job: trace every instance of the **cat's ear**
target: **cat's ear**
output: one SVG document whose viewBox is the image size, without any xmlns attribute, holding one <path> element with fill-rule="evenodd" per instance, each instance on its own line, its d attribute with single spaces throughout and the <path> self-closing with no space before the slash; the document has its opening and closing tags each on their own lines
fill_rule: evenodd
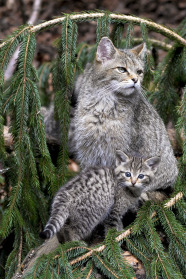
<svg viewBox="0 0 186 279">
<path fill-rule="evenodd" d="M 145 43 L 143 43 L 131 49 L 130 51 L 142 60 L 144 60 L 146 52 L 147 52 L 147 48 Z"/>
<path fill-rule="evenodd" d="M 156 156 L 154 157 L 152 157 L 146 160 L 145 163 L 151 170 L 155 171 L 156 170 L 158 165 L 159 165 L 160 161 L 160 157 Z"/>
<path fill-rule="evenodd" d="M 102 62 L 103 63 L 114 58 L 114 53 L 115 55 L 116 50 L 111 40 L 107 37 L 102 37 L 102 38 L 99 43 L 97 49 L 96 55 L 96 59 L 98 62 Z"/>
<path fill-rule="evenodd" d="M 120 150 L 116 150 L 116 160 L 119 165 L 121 162 L 125 162 L 125 163 L 129 161 L 130 159 L 127 154 Z"/>
</svg>

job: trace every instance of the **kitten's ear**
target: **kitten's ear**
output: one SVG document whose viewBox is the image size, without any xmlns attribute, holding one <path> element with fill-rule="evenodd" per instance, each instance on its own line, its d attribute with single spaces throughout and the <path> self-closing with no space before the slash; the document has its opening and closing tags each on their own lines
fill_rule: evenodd
<svg viewBox="0 0 186 279">
<path fill-rule="evenodd" d="M 103 37 L 100 41 L 98 45 L 96 55 L 96 59 L 98 62 L 102 62 L 103 63 L 114 58 L 114 53 L 115 55 L 116 50 L 111 40 L 107 37 Z"/>
<path fill-rule="evenodd" d="M 119 150 L 116 150 L 116 157 L 117 163 L 121 164 L 119 163 L 124 162 L 125 162 L 125 163 L 129 161 L 130 160 L 127 154 L 126 155 L 123 151 Z"/>
<path fill-rule="evenodd" d="M 142 60 L 144 60 L 146 52 L 147 52 L 147 48 L 145 43 L 144 43 L 142 44 L 141 44 L 131 49 L 130 51 L 133 53 Z"/>
<path fill-rule="evenodd" d="M 151 168 L 151 170 L 155 171 L 160 162 L 160 157 L 156 156 L 154 157 L 152 157 L 146 160 L 145 163 L 147 166 Z"/>
</svg>

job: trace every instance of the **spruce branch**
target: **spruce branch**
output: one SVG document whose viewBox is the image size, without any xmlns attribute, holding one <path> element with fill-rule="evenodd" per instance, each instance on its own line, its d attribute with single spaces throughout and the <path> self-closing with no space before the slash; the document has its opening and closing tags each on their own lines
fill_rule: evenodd
<svg viewBox="0 0 186 279">
<path fill-rule="evenodd" d="M 15 70 L 16 64 L 17 59 L 18 59 L 20 48 L 19 44 L 9 62 L 6 70 L 4 76 L 5 80 L 8 80 L 12 75 Z M 36 22 L 38 18 L 41 6 L 41 4 L 42 0 L 35 0 L 33 4 L 33 10 L 27 23 L 30 25 L 34 25 Z"/>
<path fill-rule="evenodd" d="M 149 29 L 162 34 L 163 35 L 173 40 L 182 45 L 186 46 L 186 40 L 179 35 L 177 33 L 170 29 L 154 22 L 150 20 L 140 18 L 135 16 L 118 14 L 114 13 L 110 13 L 110 18 L 113 20 L 117 20 L 121 22 L 127 22 L 140 25 L 142 23 L 146 25 Z M 72 20 L 78 21 L 89 20 L 96 20 L 100 18 L 105 16 L 105 13 L 101 12 L 93 13 L 95 12 L 84 12 L 86 13 L 72 14 L 68 17 Z M 64 17 L 57 18 L 37 25 L 32 27 L 29 27 L 31 32 L 36 33 L 41 31 L 42 30 L 61 24 L 66 18 L 66 16 L 62 16 Z M 0 48 L 2 48 L 6 43 L 7 45 L 8 41 L 6 41 L 1 44 L 0 43 Z"/>
<path fill-rule="evenodd" d="M 97 44 L 103 36 L 109 36 L 109 32 L 110 28 L 111 18 L 110 19 L 109 14 L 111 13 L 106 11 L 103 17 L 97 19 Z"/>
<path fill-rule="evenodd" d="M 55 105 L 57 114 L 61 128 L 61 149 L 58 158 L 59 180 L 59 184 L 64 183 L 66 174 L 67 167 L 68 153 L 68 130 L 69 126 L 70 102 L 69 98 L 71 94 L 73 86 L 74 80 L 75 55 L 76 55 L 77 30 L 77 24 L 71 20 L 68 14 L 62 24 L 62 32 L 60 44 L 59 55 L 58 59 L 57 70 L 54 75 L 54 79 L 53 79 L 55 91 L 56 91 L 55 98 Z"/>
<path fill-rule="evenodd" d="M 170 199 L 164 206 L 166 208 L 170 208 L 175 205 L 177 201 L 181 200 L 183 197 L 183 193 L 181 192 L 179 192 L 176 196 Z"/>
<path fill-rule="evenodd" d="M 21 35 L 25 33 L 24 32 L 30 28 L 31 27 L 27 26 L 23 28 L 21 28 L 21 30 L 17 32 L 18 33 L 14 35 L 14 34 L 13 32 L 13 36 L 9 39 L 4 42 L 0 45 L 0 49 L 7 45 L 8 43 L 8 46 L 5 51 L 4 56 L 1 63 L 1 68 L 3 69 L 5 65 L 5 62 L 9 53 L 11 48 L 16 41 L 17 41 L 17 45 L 18 45 L 18 41 Z"/>
<path fill-rule="evenodd" d="M 185 262 L 186 258 L 184 250 L 185 240 L 183 236 L 185 232 L 184 227 L 177 221 L 173 212 L 171 211 L 167 211 L 166 208 L 160 205 L 156 207 L 156 212 L 157 210 L 159 220 L 160 220 L 165 233 L 167 236 L 169 240 L 169 246 L 170 254 L 173 255 L 173 258 L 177 258 L 179 264 L 182 264 L 182 268 L 185 264 Z"/>
<path fill-rule="evenodd" d="M 34 89 L 34 84 L 30 79 L 26 78 L 27 82 L 30 84 L 31 90 L 33 97 L 36 109 L 36 118 L 38 118 L 39 125 L 40 127 L 40 131 L 42 131 L 42 122 L 40 112 L 40 107 L 37 101 L 36 92 L 35 88 L 36 89 L 35 87 Z M 41 143 L 42 149 L 41 147 L 42 153 L 43 154 L 44 154 L 46 145 L 45 140 L 43 137 L 43 133 L 41 133 Z"/>
<path fill-rule="evenodd" d="M 159 40 L 154 39 L 150 39 L 148 38 L 149 43 L 153 46 L 164 50 L 167 51 L 168 51 L 173 47 L 172 45 Z M 139 44 L 143 42 L 143 39 L 141 38 L 133 38 L 133 40 L 135 44 Z"/>
<path fill-rule="evenodd" d="M 133 40 L 134 28 L 133 24 L 130 23 L 128 26 L 127 31 L 126 37 L 125 48 L 131 48 L 133 45 Z"/>
<path fill-rule="evenodd" d="M 150 277 L 154 278 L 154 274 L 158 271 L 159 271 L 160 275 L 163 275 L 163 278 L 170 279 L 179 278 L 183 278 L 181 274 L 179 269 L 175 268 L 174 262 L 172 260 L 167 252 L 166 252 L 162 243 L 160 235 L 157 232 L 152 219 L 150 215 L 146 215 L 148 216 L 144 222 L 144 228 L 145 228 L 144 232 L 149 245 L 149 247 L 153 256 L 153 258 L 157 258 L 157 268 L 153 265 L 151 265 L 151 275 Z M 158 278 L 160 277 L 159 275 Z"/>
<path fill-rule="evenodd" d="M 113 270 L 112 266 L 109 265 L 111 264 L 107 263 L 109 262 L 105 263 L 105 258 L 104 260 L 94 251 L 92 254 L 95 265 L 107 275 L 111 278 L 115 278 L 120 279 L 120 277 L 116 274 L 115 273 Z"/>
<path fill-rule="evenodd" d="M 114 26 L 111 33 L 110 37 L 113 42 L 113 43 L 117 48 L 121 48 L 122 47 L 121 43 L 122 45 L 122 40 L 124 29 L 124 25 L 125 27 L 124 23 L 117 23 L 117 21 L 114 25 Z"/>
<path fill-rule="evenodd" d="M 87 253 L 82 256 L 79 257 L 75 259 L 70 262 L 70 265 L 73 265 L 89 257 L 95 252 L 102 252 L 106 247 L 106 245 L 102 245 L 97 248 L 91 250 Z M 170 199 L 164 206 L 165 208 L 169 208 L 176 204 L 176 202 L 183 198 L 183 193 L 181 192 L 179 192 L 176 196 Z M 115 240 L 118 242 L 119 242 L 124 239 L 128 237 L 132 232 L 132 227 L 127 230 L 119 235 Z M 154 217 L 158 214 L 154 211 L 151 216 L 152 219 Z"/>
<path fill-rule="evenodd" d="M 115 236 L 117 232 L 115 229 L 109 231 L 105 239 L 106 251 L 106 253 L 104 253 L 104 257 L 106 260 L 107 258 L 110 263 L 114 271 L 115 270 L 116 270 L 118 275 L 121 277 L 119 278 L 129 279 L 132 277 L 134 277 L 134 272 L 132 268 L 125 262 L 121 254 L 121 249 L 118 242 L 116 241 Z"/>
<path fill-rule="evenodd" d="M 74 66 L 74 70 L 73 73 L 75 77 L 76 71 L 77 66 L 79 66 L 80 68 L 79 62 L 81 55 L 85 48 L 86 49 L 90 46 L 88 44 L 84 43 L 79 47 L 79 49 L 77 53 L 77 58 Z"/>
<path fill-rule="evenodd" d="M 87 277 L 85 278 L 84 276 L 85 279 L 89 279 L 93 271 L 93 265 L 94 264 L 90 263 L 89 264 L 88 263 L 86 267 L 83 271 L 83 275 Z M 88 273 L 88 274 L 85 273 L 89 272 Z"/>
<path fill-rule="evenodd" d="M 145 258 L 146 261 L 150 261 L 150 259 L 145 256 L 132 242 L 129 238 L 126 238 L 126 243 L 127 241 L 130 247 L 132 246 L 132 249 L 137 251 L 137 253 L 141 255 L 142 258 Z"/>
</svg>

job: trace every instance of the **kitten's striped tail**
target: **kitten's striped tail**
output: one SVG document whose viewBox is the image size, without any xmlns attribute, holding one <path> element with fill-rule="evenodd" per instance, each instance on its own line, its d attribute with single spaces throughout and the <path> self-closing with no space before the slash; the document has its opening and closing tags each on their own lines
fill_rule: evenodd
<svg viewBox="0 0 186 279">
<path fill-rule="evenodd" d="M 63 226 L 69 215 L 69 213 L 68 208 L 64 207 L 60 207 L 60 210 L 59 208 L 53 209 L 50 217 L 49 220 L 46 225 L 44 230 L 41 232 L 40 232 L 39 236 L 44 239 L 48 239 L 52 237 L 55 234 L 60 231 Z"/>
</svg>

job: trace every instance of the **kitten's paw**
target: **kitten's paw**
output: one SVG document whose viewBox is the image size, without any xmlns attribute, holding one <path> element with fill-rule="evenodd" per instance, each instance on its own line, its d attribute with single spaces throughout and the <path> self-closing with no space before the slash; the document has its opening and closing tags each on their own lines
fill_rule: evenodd
<svg viewBox="0 0 186 279">
<path fill-rule="evenodd" d="M 165 200 L 166 198 L 167 200 L 167 195 L 165 193 L 157 191 L 155 191 L 150 194 L 149 192 L 150 198 L 151 200 L 155 202 L 161 202 Z"/>
<path fill-rule="evenodd" d="M 150 200 L 147 194 L 148 193 L 142 193 L 140 197 L 141 200 L 142 198 L 142 201 L 146 201 Z"/>
<path fill-rule="evenodd" d="M 48 239 L 52 236 L 51 235 L 49 230 L 45 230 L 39 233 L 39 237 L 43 239 Z"/>
<path fill-rule="evenodd" d="M 165 193 L 157 191 L 152 191 L 154 192 L 150 192 L 142 193 L 140 197 L 140 200 L 144 202 L 150 200 L 156 202 L 160 202 L 164 201 L 167 197 Z"/>
</svg>

